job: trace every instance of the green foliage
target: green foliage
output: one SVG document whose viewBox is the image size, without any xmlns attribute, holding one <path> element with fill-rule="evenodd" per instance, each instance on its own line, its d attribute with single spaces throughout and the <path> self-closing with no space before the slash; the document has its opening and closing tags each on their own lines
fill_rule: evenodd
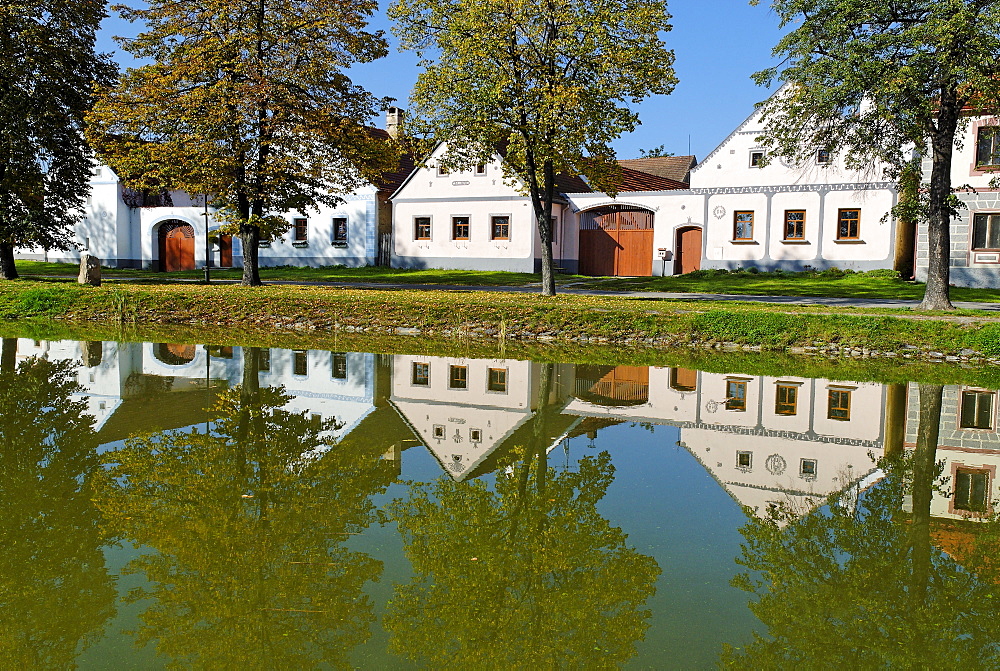
<svg viewBox="0 0 1000 671">
<path fill-rule="evenodd" d="M 756 313 L 734 312 L 723 310 L 711 310 L 698 315 L 692 324 L 693 332 L 702 337 L 720 341 L 753 344 L 773 348 L 793 343 L 800 337 L 802 325 L 801 321 L 790 315 L 775 313 Z"/>
<path fill-rule="evenodd" d="M 900 272 L 893 269 L 884 268 L 882 269 L 874 269 L 860 273 L 866 277 L 882 279 L 889 279 L 896 280 L 900 278 Z"/>
<path fill-rule="evenodd" d="M 581 458 L 575 470 L 558 470 L 547 466 L 544 445 L 525 448 L 507 474 L 499 474 L 493 489 L 478 481 L 459 483 L 445 477 L 431 483 L 414 485 L 408 499 L 393 502 L 388 511 L 398 525 L 416 575 L 410 583 L 397 586 L 385 620 L 392 650 L 435 668 L 474 669 L 517 668 L 617 668 L 635 654 L 634 643 L 643 638 L 650 612 L 642 607 L 652 593 L 660 570 L 655 561 L 625 544 L 627 535 L 604 519 L 596 509 L 614 476 L 608 453 Z"/>
<path fill-rule="evenodd" d="M 125 50 L 149 63 L 128 71 L 116 87 L 106 89 L 89 117 L 88 139 L 130 187 L 141 189 L 181 189 L 191 194 L 211 194 L 215 205 L 234 209 L 244 249 L 244 284 L 258 284 L 256 251 L 262 220 L 271 213 L 312 208 L 320 204 L 335 205 L 346 194 L 397 165 L 397 150 L 364 125 L 386 102 L 352 83 L 345 72 L 353 64 L 375 61 L 387 52 L 382 32 L 366 32 L 367 21 L 378 6 L 374 0 L 345 3 L 334 0 L 309 0 L 293 3 L 276 0 L 198 0 L 180 3 L 169 0 L 152 0 L 140 8 L 118 7 L 126 19 L 144 21 L 147 29 L 136 38 L 122 41 Z"/>
<path fill-rule="evenodd" d="M 672 52 L 666 49 L 661 35 L 671 28 L 664 0 L 609 0 L 598 3 L 581 0 L 555 0 L 541 4 L 530 0 L 396 0 L 388 9 L 403 48 L 417 51 L 423 68 L 411 96 L 410 133 L 449 142 L 444 165 L 467 166 L 492 160 L 496 151 L 502 151 L 505 171 L 530 196 L 542 243 L 543 293 L 553 294 L 551 208 L 556 192 L 556 174 L 585 175 L 594 187 L 615 194 L 620 173 L 611 144 L 615 138 L 639 125 L 634 105 L 651 94 L 668 94 L 676 83 Z"/>
<path fill-rule="evenodd" d="M 125 570 L 144 574 L 148 582 L 129 596 L 128 602 L 144 604 L 136 637 L 139 647 L 154 641 L 158 652 L 182 668 L 259 668 L 265 659 L 268 668 L 348 668 L 350 650 L 367 639 L 375 617 L 372 599 L 362 591 L 365 584 L 380 577 L 382 562 L 344 546 L 349 535 L 377 519 L 369 497 L 384 490 L 395 476 L 379 459 L 384 449 L 373 444 L 340 450 L 330 433 L 341 425 L 330 417 L 316 423 L 307 413 L 284 409 L 291 397 L 281 388 L 258 388 L 259 351 L 249 347 L 243 351 L 243 385 L 221 392 L 212 409 L 212 431 L 170 431 L 128 439 L 125 446 L 104 456 L 108 470 L 95 497 L 111 528 L 134 544 L 157 550 L 134 558 Z"/>
<path fill-rule="evenodd" d="M 0 245 L 30 245 L 67 249 L 73 244 L 69 228 L 78 221 L 89 190 L 91 154 L 83 136 L 83 114 L 92 105 L 94 86 L 108 81 L 115 71 L 108 58 L 94 53 L 95 34 L 105 14 L 104 2 L 67 2 L 59 0 L 17 0 L 0 5 L 0 123 Z"/>
<path fill-rule="evenodd" d="M 115 615 L 116 589 L 104 563 L 103 546 L 113 541 L 102 528 L 100 515 L 92 502 L 93 482 L 100 469 L 94 420 L 86 412 L 87 404 L 77 396 L 82 390 L 76 382 L 77 365 L 69 361 L 32 358 L 0 371 L 0 496 L 4 510 L 0 520 L 0 657 L 9 668 L 71 669 L 79 652 L 101 638 L 106 622 Z M 4 342 L 4 355 L 12 343 Z"/>
<path fill-rule="evenodd" d="M 30 286 L 10 297 L 14 300 L 0 301 L 0 317 L 6 318 L 43 317 L 55 317 L 66 311 L 73 301 L 72 293 L 59 286 Z"/>
<path fill-rule="evenodd" d="M 665 146 L 662 144 L 657 147 L 652 148 L 647 150 L 643 148 L 639 150 L 641 159 L 642 158 L 670 157 L 675 155 L 674 153 L 666 151 Z"/>
<path fill-rule="evenodd" d="M 970 334 L 966 340 L 968 347 L 980 351 L 989 356 L 1000 356 L 1000 324 L 991 323 L 989 324 L 984 324 Z"/>
</svg>

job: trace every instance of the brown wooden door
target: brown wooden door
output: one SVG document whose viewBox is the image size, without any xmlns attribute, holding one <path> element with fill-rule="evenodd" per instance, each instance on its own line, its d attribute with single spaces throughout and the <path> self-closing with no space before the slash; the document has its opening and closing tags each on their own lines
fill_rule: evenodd
<svg viewBox="0 0 1000 671">
<path fill-rule="evenodd" d="M 586 275 L 609 276 L 652 276 L 653 226 L 653 213 L 644 210 L 614 209 L 584 213 L 581 223 L 580 238 L 580 273 Z"/>
<path fill-rule="evenodd" d="M 699 270 L 702 254 L 702 229 L 695 227 L 681 229 L 677 235 L 675 266 L 674 270 L 675 274 L 682 274 Z"/>
<path fill-rule="evenodd" d="M 161 270 L 168 272 L 183 270 L 195 270 L 194 251 L 194 231 L 192 226 L 181 223 L 168 223 L 162 225 L 160 231 L 160 250 Z"/>
<path fill-rule="evenodd" d="M 227 268 L 232 267 L 232 236 L 227 234 L 222 234 L 219 236 L 220 258 L 219 263 L 220 267 Z"/>
</svg>

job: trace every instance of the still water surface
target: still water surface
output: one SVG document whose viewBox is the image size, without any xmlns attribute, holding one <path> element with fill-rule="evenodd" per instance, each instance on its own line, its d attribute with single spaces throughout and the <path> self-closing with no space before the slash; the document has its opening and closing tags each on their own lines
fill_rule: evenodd
<svg viewBox="0 0 1000 671">
<path fill-rule="evenodd" d="M 158 344 L 5 339 L 0 370 L 0 658 L 17 668 L 461 668 L 648 668 L 885 667 L 997 668 L 1000 633 L 1000 534 L 988 520 L 998 493 L 994 475 L 1000 454 L 994 390 L 955 386 L 901 385 L 701 372 L 682 368 L 557 364 L 515 360 Z"/>
</svg>

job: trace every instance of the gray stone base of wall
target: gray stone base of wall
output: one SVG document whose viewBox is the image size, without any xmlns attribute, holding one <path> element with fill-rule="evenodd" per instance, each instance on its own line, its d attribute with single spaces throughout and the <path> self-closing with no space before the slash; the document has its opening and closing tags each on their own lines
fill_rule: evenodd
<svg viewBox="0 0 1000 671">
<path fill-rule="evenodd" d="M 833 261 L 822 259 L 813 259 L 800 261 L 794 260 L 771 260 L 767 259 L 756 261 L 726 261 L 702 259 L 701 268 L 706 269 L 722 269 L 731 270 L 754 267 L 763 272 L 773 272 L 779 270 L 783 272 L 798 272 L 810 270 L 824 270 L 835 267 L 844 270 L 851 270 L 859 272 L 878 269 L 892 268 L 892 262 L 886 259 L 874 261 L 846 260 Z"/>
<path fill-rule="evenodd" d="M 993 267 L 964 267 L 958 268 L 954 267 L 950 269 L 950 284 L 961 287 L 978 288 L 1000 288 L 1000 266 Z M 915 274 L 917 281 L 926 282 L 927 276 L 927 266 L 917 268 Z"/>
<path fill-rule="evenodd" d="M 507 259 L 481 258 L 411 257 L 394 255 L 391 260 L 391 267 L 407 269 L 436 269 L 459 270 L 499 271 L 529 273 L 535 272 L 536 259 Z"/>
</svg>

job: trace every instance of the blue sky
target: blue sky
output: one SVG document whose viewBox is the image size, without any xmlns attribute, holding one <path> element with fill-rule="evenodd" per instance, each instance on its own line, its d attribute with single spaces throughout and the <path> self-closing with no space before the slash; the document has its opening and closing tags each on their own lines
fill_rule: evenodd
<svg viewBox="0 0 1000 671">
<path fill-rule="evenodd" d="M 750 78 L 752 73 L 773 65 L 771 51 L 780 36 L 777 19 L 764 2 L 755 8 L 740 0 L 679 0 L 669 5 L 674 29 L 666 37 L 667 45 L 675 51 L 675 69 L 680 82 L 669 96 L 652 96 L 638 107 L 642 126 L 614 143 L 620 159 L 638 157 L 639 150 L 665 145 L 666 150 L 678 154 L 688 154 L 689 135 L 691 151 L 701 160 L 751 113 L 754 104 L 766 98 L 770 91 L 757 87 Z M 383 10 L 373 19 L 372 26 L 389 34 L 391 48 L 389 56 L 377 62 L 356 67 L 352 72 L 354 81 L 378 95 L 395 97 L 403 107 L 419 71 L 413 53 L 399 53 Z M 141 27 L 126 23 L 114 16 L 105 21 L 99 44 L 101 51 L 117 50 L 112 35 L 133 36 Z M 128 55 L 124 54 L 117 59 L 124 65 L 132 63 Z"/>
</svg>

